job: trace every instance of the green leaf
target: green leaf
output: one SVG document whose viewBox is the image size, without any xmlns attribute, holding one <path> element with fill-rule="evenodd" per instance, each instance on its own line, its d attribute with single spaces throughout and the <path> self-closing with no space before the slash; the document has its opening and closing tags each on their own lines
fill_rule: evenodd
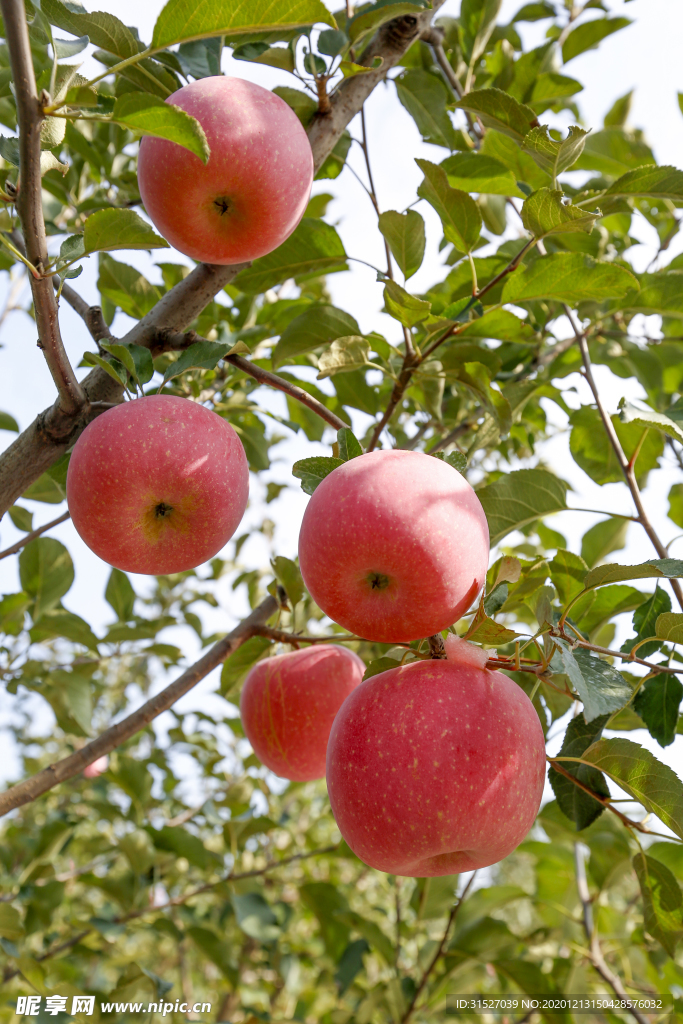
<svg viewBox="0 0 683 1024">
<path fill-rule="evenodd" d="M 668 495 L 669 505 L 668 516 L 676 525 L 683 528 L 683 484 L 673 484 Z"/>
<path fill-rule="evenodd" d="M 113 121 L 136 132 L 169 140 L 192 152 L 205 164 L 209 161 L 210 149 L 203 128 L 199 122 L 179 107 L 150 94 L 128 92 L 117 98 L 112 116 Z"/>
<path fill-rule="evenodd" d="M 683 643 L 683 614 L 677 613 L 666 612 L 659 615 L 656 620 L 655 631 L 655 635 L 662 640 L 670 643 L 677 644 Z"/>
<path fill-rule="evenodd" d="M 465 635 L 465 640 L 491 647 L 498 647 L 503 646 L 518 638 L 522 634 L 507 628 L 493 619 L 486 616 L 480 617 L 476 616 L 469 631 Z"/>
<path fill-rule="evenodd" d="M 548 777 L 560 809 L 575 825 L 578 832 L 586 828 L 602 814 L 604 808 L 601 803 L 593 798 L 551 766 Z M 567 727 L 558 756 L 573 757 L 580 757 L 589 746 L 601 737 L 603 729 L 609 717 L 606 713 L 587 724 L 582 714 L 572 718 Z M 608 798 L 610 793 L 602 774 L 595 769 L 585 765 L 569 762 L 563 762 L 562 767 L 579 781 L 600 796 Z"/>
<path fill-rule="evenodd" d="M 654 427 L 683 444 L 683 428 L 677 423 L 664 414 L 648 409 L 644 410 L 632 404 L 627 399 L 621 398 L 619 405 L 620 418 L 622 423 L 633 423 L 645 429 Z"/>
<path fill-rule="evenodd" d="M 582 231 L 590 234 L 597 219 L 599 213 L 590 213 L 581 208 L 562 203 L 563 190 L 542 189 L 533 193 L 522 205 L 522 221 L 527 230 L 537 238 L 542 238 L 552 234 Z"/>
<path fill-rule="evenodd" d="M 192 368 L 214 369 L 218 364 L 234 347 L 230 342 L 222 343 L 204 341 L 194 343 L 181 353 L 178 359 L 169 365 L 165 371 L 162 385 Z"/>
<path fill-rule="evenodd" d="M 647 165 L 627 172 L 608 187 L 604 195 L 617 198 L 646 197 L 658 199 L 668 199 L 672 201 L 683 201 L 683 171 L 671 166 Z"/>
<path fill-rule="evenodd" d="M 286 102 L 299 118 L 303 126 L 307 128 L 317 110 L 317 104 L 313 97 L 299 90 L 288 87 L 277 87 L 272 91 Z"/>
<path fill-rule="evenodd" d="M 570 126 L 567 138 L 560 143 L 549 137 L 547 126 L 540 126 L 535 128 L 524 137 L 523 148 L 531 154 L 541 168 L 549 173 L 554 182 L 558 175 L 572 166 L 580 156 L 584 148 L 586 139 L 589 133 L 577 126 Z"/>
<path fill-rule="evenodd" d="M 0 430 L 5 430 L 19 433 L 19 427 L 17 421 L 9 414 L 5 412 L 0 412 Z"/>
<path fill-rule="evenodd" d="M 478 116 L 486 127 L 494 129 L 521 144 L 522 140 L 538 123 L 536 114 L 531 107 L 520 103 L 507 93 L 497 88 L 474 90 L 453 105 L 457 108 L 464 109 Z"/>
<path fill-rule="evenodd" d="M 394 658 L 383 656 L 368 663 L 363 677 L 363 681 L 381 673 L 397 668 L 399 663 Z"/>
<path fill-rule="evenodd" d="M 320 0 L 207 0 L 199 4 L 191 0 L 168 0 L 157 20 L 153 31 L 152 46 L 155 50 L 162 50 L 176 43 L 215 36 L 233 37 L 278 29 L 292 29 L 322 22 L 336 29 L 335 20 Z"/>
<path fill-rule="evenodd" d="M 305 493 L 311 495 L 326 476 L 335 469 L 344 464 L 344 460 L 338 458 L 317 456 L 298 461 L 293 465 L 292 470 L 293 475 L 301 480 L 301 486 Z"/>
<path fill-rule="evenodd" d="M 150 284 L 139 271 L 128 265 L 117 261 L 104 252 L 99 258 L 100 266 L 98 284 L 99 291 L 130 316 L 136 319 L 144 317 L 161 298 L 162 293 L 159 288 Z"/>
<path fill-rule="evenodd" d="M 363 454 L 363 450 L 359 442 L 351 430 L 346 426 L 337 431 L 337 439 L 339 447 L 339 457 L 346 462 Z"/>
<path fill-rule="evenodd" d="M 350 336 L 336 339 L 329 348 L 322 353 L 318 362 L 319 371 L 316 379 L 321 379 L 343 372 L 348 372 L 358 369 L 367 365 L 370 357 L 370 344 L 365 337 L 358 336 Z"/>
<path fill-rule="evenodd" d="M 654 814 L 678 836 L 683 839 L 683 785 L 672 769 L 658 761 L 651 753 L 638 744 L 626 739 L 620 738 L 602 739 L 595 743 L 582 755 L 582 759 L 597 767 L 650 812 Z"/>
<path fill-rule="evenodd" d="M 126 389 L 128 385 L 127 378 L 127 374 L 125 370 L 125 366 L 117 362 L 116 365 L 95 353 L 86 352 L 83 356 L 83 364 L 91 366 L 98 366 L 106 372 L 117 384 Z"/>
<path fill-rule="evenodd" d="M 17 909 L 8 903 L 0 903 L 0 936 L 11 941 L 15 941 L 21 939 L 24 934 L 24 927 L 19 913 Z"/>
<path fill-rule="evenodd" d="M 549 563 L 551 580 L 557 591 L 561 603 L 564 607 L 583 590 L 583 581 L 588 567 L 583 558 L 563 548 L 558 548 L 554 559 Z"/>
<path fill-rule="evenodd" d="M 256 636 L 251 638 L 244 643 L 225 661 L 221 673 L 219 693 L 227 700 L 233 701 L 233 697 L 237 697 L 236 688 L 251 667 L 272 647 L 272 643 L 268 638 Z"/>
<path fill-rule="evenodd" d="M 220 60 L 223 42 L 220 37 L 214 37 L 182 44 L 179 47 L 176 55 L 184 73 L 198 79 L 220 75 Z"/>
<path fill-rule="evenodd" d="M 87 13 L 81 4 L 63 3 L 58 0 L 41 0 L 40 9 L 51 24 L 80 38 L 87 35 L 93 45 L 125 59 L 138 54 L 140 46 L 134 34 L 117 18 L 110 14 L 102 12 Z"/>
<path fill-rule="evenodd" d="M 663 748 L 669 745 L 675 740 L 680 704 L 683 697 L 683 685 L 676 676 L 668 673 L 661 673 L 645 681 L 634 700 L 634 709 L 647 726 L 650 733 Z M 678 628 L 683 640 L 683 615 L 659 615 L 658 623 L 661 618 L 679 618 Z M 661 639 L 669 639 L 666 635 Z"/>
<path fill-rule="evenodd" d="M 638 287 L 637 279 L 631 272 L 616 264 L 599 262 L 584 253 L 554 253 L 536 259 L 529 265 L 521 268 L 510 275 L 503 289 L 502 301 L 515 303 L 535 301 L 539 299 L 550 299 L 574 305 L 591 300 L 600 302 L 610 298 L 620 298 Z"/>
<path fill-rule="evenodd" d="M 450 97 L 446 87 L 441 79 L 420 68 L 407 70 L 395 80 L 398 98 L 403 106 L 413 118 L 421 135 L 426 142 L 452 150 L 456 148 L 458 137 L 447 110 Z"/>
<path fill-rule="evenodd" d="M 354 318 L 344 311 L 329 305 L 313 305 L 291 321 L 282 333 L 278 342 L 273 350 L 271 358 L 274 370 L 281 365 L 295 360 L 298 356 L 312 351 L 341 337 L 360 334 L 360 329 Z"/>
<path fill-rule="evenodd" d="M 499 432 L 504 435 L 509 431 L 512 419 L 510 405 L 501 392 L 491 386 L 490 381 L 491 371 L 486 365 L 478 362 L 467 362 L 454 368 L 457 379 L 467 386 L 489 411 L 494 418 L 498 425 Z M 475 434 L 475 446 L 478 440 Z"/>
<path fill-rule="evenodd" d="M 304 218 L 291 236 L 280 246 L 269 254 L 254 261 L 251 267 L 240 272 L 234 280 L 234 286 L 249 294 L 262 293 L 290 278 L 300 279 L 348 269 L 346 263 L 346 254 L 341 240 L 335 228 L 316 218 Z"/>
<path fill-rule="evenodd" d="M 533 329 L 523 320 L 506 310 L 502 309 L 487 311 L 482 317 L 466 323 L 460 333 L 459 337 L 468 339 L 473 337 L 531 344 L 535 343 L 535 335 Z"/>
<path fill-rule="evenodd" d="M 683 895 L 680 885 L 668 867 L 656 858 L 648 856 L 641 850 L 633 857 L 633 865 L 639 881 L 643 901 L 644 921 L 645 929 L 661 944 L 670 956 L 674 957 L 677 944 L 683 936 Z"/>
<path fill-rule="evenodd" d="M 683 561 L 672 559 L 653 559 L 647 562 L 631 566 L 623 566 L 616 564 L 610 564 L 596 567 L 587 574 L 584 583 L 584 588 L 589 589 L 606 584 L 628 580 L 647 578 L 683 578 Z"/>
<path fill-rule="evenodd" d="M 53 538 L 40 537 L 27 544 L 19 555 L 19 570 L 22 589 L 34 600 L 31 616 L 35 622 L 47 611 L 54 607 L 69 590 L 74 580 L 74 569 L 71 557 L 65 546 Z"/>
<path fill-rule="evenodd" d="M 440 165 L 446 172 L 449 184 L 454 188 L 467 192 L 474 192 L 524 198 L 525 194 L 519 189 L 514 175 L 508 168 L 495 158 L 474 153 L 457 153 L 446 158 Z"/>
<path fill-rule="evenodd" d="M 148 828 L 148 832 L 156 849 L 173 853 L 184 858 L 200 869 L 206 869 L 208 862 L 208 852 L 200 838 L 180 827 L 166 826 L 159 829 Z M 128 781 L 128 785 L 132 785 L 138 791 L 136 773 L 131 771 Z M 130 762 L 126 767 L 146 769 L 141 762 Z M 148 773 L 145 769 L 145 785 L 150 785 L 146 778 Z M 124 781 L 119 777 L 118 782 Z"/>
<path fill-rule="evenodd" d="M 406 280 L 414 275 L 420 268 L 423 261 L 426 241 L 424 220 L 416 210 L 409 210 L 404 214 L 393 211 L 388 211 L 381 214 L 379 218 L 379 228 L 387 243 L 393 256 Z"/>
<path fill-rule="evenodd" d="M 570 451 L 576 463 L 597 483 L 601 485 L 612 482 L 620 482 L 623 478 L 623 473 L 604 429 L 598 411 L 585 406 L 572 413 L 570 420 L 572 428 L 570 438 Z M 641 445 L 635 465 L 636 476 L 640 479 L 657 467 L 663 452 L 663 440 L 659 432 L 649 431 Z M 621 422 L 618 416 L 612 416 L 612 422 L 625 454 L 630 458 L 635 454 L 643 437 L 643 429 L 639 424 Z"/>
<path fill-rule="evenodd" d="M 555 104 L 559 100 L 569 97 L 583 90 L 583 85 L 575 79 L 553 72 L 543 72 L 536 77 L 530 96 L 526 97 L 530 105 L 536 110 L 540 112 Z"/>
<path fill-rule="evenodd" d="M 232 896 L 232 904 L 238 924 L 242 931 L 251 938 L 263 943 L 273 943 L 281 936 L 281 930 L 276 916 L 273 910 L 261 894 L 253 892 Z"/>
<path fill-rule="evenodd" d="M 573 29 L 565 39 L 562 50 L 563 60 L 565 64 L 580 54 L 590 49 L 597 47 L 601 41 L 615 32 L 628 26 L 632 23 L 631 19 L 623 17 L 616 18 L 602 18 L 584 23 Z"/>
<path fill-rule="evenodd" d="M 572 650 L 567 642 L 555 636 L 554 641 L 559 648 L 552 662 L 553 670 L 565 673 L 584 704 L 584 716 L 587 723 L 602 715 L 609 714 L 619 710 L 627 704 L 631 697 L 631 688 L 622 675 L 607 663 L 583 648 Z"/>
<path fill-rule="evenodd" d="M 321 32 L 318 37 L 317 46 L 318 52 L 327 56 L 334 57 L 341 53 L 349 44 L 349 38 L 346 33 L 337 29 L 328 29 Z"/>
<path fill-rule="evenodd" d="M 56 607 L 41 615 L 29 632 L 33 643 L 38 643 L 45 639 L 51 639 L 55 637 L 62 637 L 75 643 L 80 644 L 96 652 L 98 648 L 98 639 L 87 622 L 79 616 L 60 607 Z M 89 732 L 89 725 L 83 730 Z"/>
<path fill-rule="evenodd" d="M 32 484 L 23 492 L 22 497 L 26 499 L 52 504 L 59 504 L 65 500 L 65 491 L 55 479 L 47 473 L 44 473 Z"/>
<path fill-rule="evenodd" d="M 387 313 L 406 327 L 410 328 L 427 318 L 431 309 L 431 302 L 419 298 L 409 293 L 396 282 L 390 280 L 385 283 L 384 294 L 385 306 Z"/>
<path fill-rule="evenodd" d="M 476 492 L 485 512 L 488 521 L 492 547 L 512 531 L 553 513 L 567 509 L 566 494 L 568 485 L 553 474 L 544 469 L 524 469 L 509 473 Z"/>
<path fill-rule="evenodd" d="M 275 556 L 270 562 L 277 580 L 281 583 L 285 590 L 292 606 L 296 605 L 302 598 L 304 594 L 304 587 L 303 580 L 298 565 L 291 560 L 283 556 Z"/>
<path fill-rule="evenodd" d="M 8 511 L 11 521 L 16 528 L 27 533 L 33 531 L 33 514 L 26 509 L 17 505 L 13 505 Z"/>
<path fill-rule="evenodd" d="M 460 20 L 463 54 L 467 63 L 476 63 L 485 51 L 489 39 L 495 27 L 497 18 L 502 4 L 502 0 L 462 0 L 460 15 Z"/>
<path fill-rule="evenodd" d="M 661 614 L 671 611 L 671 602 L 668 593 L 657 585 L 654 593 L 646 598 L 638 607 L 633 616 L 633 627 L 636 632 L 636 637 L 628 640 L 622 645 L 621 650 L 626 653 L 630 653 L 635 644 L 656 634 L 656 624 Z M 654 641 L 640 647 L 638 653 L 639 657 L 646 658 L 661 648 L 661 644 Z"/>
<path fill-rule="evenodd" d="M 581 547 L 581 556 L 589 568 L 593 568 L 597 563 L 601 561 L 610 553 L 616 550 L 620 550 L 625 547 L 629 521 L 625 519 L 609 518 L 597 523 L 584 534 Z"/>
<path fill-rule="evenodd" d="M 119 621 L 124 622 L 132 619 L 136 595 L 129 578 L 126 574 L 117 568 L 113 568 L 109 577 L 105 591 L 105 599 L 115 612 Z"/>
<path fill-rule="evenodd" d="M 391 941 L 376 923 L 365 919 L 355 912 L 349 910 L 336 912 L 335 917 L 363 936 L 367 943 L 381 954 L 387 964 L 392 964 L 395 956 L 395 951 Z"/>
<path fill-rule="evenodd" d="M 380 26 L 388 21 L 408 15 L 416 15 L 431 7 L 429 0 L 413 0 L 413 2 L 404 2 L 404 0 L 378 0 L 378 2 L 369 5 L 354 16 L 347 24 L 347 30 L 352 43 L 357 43 L 364 37 L 376 31 Z"/>
<path fill-rule="evenodd" d="M 426 176 L 417 191 L 419 196 L 429 202 L 438 214 L 442 222 L 446 238 L 462 252 L 470 252 L 478 242 L 482 223 L 481 214 L 476 203 L 466 192 L 450 187 L 445 169 L 426 160 L 419 159 L 415 161 Z"/>
<path fill-rule="evenodd" d="M 468 464 L 466 455 L 459 451 L 454 451 L 446 455 L 442 452 L 435 453 L 434 457 L 446 462 L 463 476 L 466 474 L 467 466 Z"/>
</svg>

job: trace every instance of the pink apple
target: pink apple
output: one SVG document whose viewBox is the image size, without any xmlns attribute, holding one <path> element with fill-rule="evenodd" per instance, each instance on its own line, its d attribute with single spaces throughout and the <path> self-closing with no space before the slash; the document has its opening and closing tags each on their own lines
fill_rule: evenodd
<svg viewBox="0 0 683 1024">
<path fill-rule="evenodd" d="M 198 261 L 224 265 L 251 261 L 277 248 L 295 230 L 307 206 L 313 178 L 313 157 L 305 130 L 291 108 L 279 96 L 257 85 L 238 78 L 219 76 L 198 80 L 173 93 L 166 102 L 179 107 L 199 121 L 206 135 L 211 153 L 208 163 L 174 142 L 149 136 L 141 140 L 138 162 L 138 184 L 146 212 L 160 233 L 179 251 Z"/>
<path fill-rule="evenodd" d="M 97 759 L 87 766 L 86 767 L 83 772 L 84 777 L 90 779 L 95 778 L 108 770 L 109 759 L 106 755 Z"/>
<path fill-rule="evenodd" d="M 345 699 L 362 681 L 365 665 L 356 654 L 337 645 L 325 644 L 268 658 L 256 664 L 249 672 L 242 691 L 240 703 L 242 722 L 246 734 L 258 758 L 278 776 L 297 781 L 307 781 L 324 777 L 327 743 L 334 718 Z"/>
<path fill-rule="evenodd" d="M 69 509 L 77 532 L 87 545 L 106 562 L 125 571 L 158 575 L 189 570 L 213 557 L 232 536 L 244 515 L 249 493 L 249 474 L 245 450 L 229 422 L 199 404 L 175 396 L 149 396 L 120 404 L 93 420 L 78 439 L 70 459 L 66 487 Z"/>
<path fill-rule="evenodd" d="M 469 483 L 450 465 L 428 455 L 402 450 L 386 450 L 362 455 L 333 470 L 315 490 L 304 515 L 299 542 L 299 560 L 305 583 L 314 600 L 331 619 L 361 637 L 378 642 L 404 642 L 431 636 L 455 622 L 467 609 L 484 584 L 489 552 L 489 534 L 484 510 Z"/>
<path fill-rule="evenodd" d="M 327 783 L 333 813 L 343 837 L 354 852 L 370 867 L 401 876 L 425 877 L 462 872 L 493 864 L 511 853 L 530 830 L 541 803 L 545 773 L 545 749 L 543 732 L 535 709 L 523 691 L 507 675 L 464 665 L 437 660 L 416 662 L 370 677 L 346 699 L 333 724 L 327 752 Z"/>
</svg>

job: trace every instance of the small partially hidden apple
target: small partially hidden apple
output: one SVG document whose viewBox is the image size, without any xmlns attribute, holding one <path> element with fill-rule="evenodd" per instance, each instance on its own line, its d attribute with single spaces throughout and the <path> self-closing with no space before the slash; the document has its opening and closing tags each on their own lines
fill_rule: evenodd
<svg viewBox="0 0 683 1024">
<path fill-rule="evenodd" d="M 259 759 L 276 775 L 295 781 L 307 781 L 323 777 L 325 773 L 327 742 L 334 718 L 345 699 L 361 682 L 366 666 L 356 654 L 337 645 L 322 644 L 297 651 L 268 658 L 256 664 L 249 673 L 244 684 L 240 701 L 241 718 L 245 733 Z"/>
<path fill-rule="evenodd" d="M 361 455 L 336 468 L 318 485 L 305 510 L 299 540 L 299 557 L 302 576 L 313 599 L 330 618 L 357 635 L 376 642 L 407 642 L 436 634 L 454 623 L 467 609 L 483 585 L 488 564 L 489 538 L 487 522 L 481 503 L 465 478 L 448 464 L 433 457 L 405 450 L 384 450 Z"/>
<path fill-rule="evenodd" d="M 97 759 L 85 767 L 83 774 L 85 778 L 92 779 L 98 777 L 108 769 L 109 759 L 106 755 Z"/>
<path fill-rule="evenodd" d="M 235 77 L 217 76 L 194 81 L 169 96 L 167 102 L 180 108 L 200 122 L 210 147 L 210 158 L 205 166 L 197 155 L 169 140 L 148 136 L 141 140 L 138 162 L 138 183 L 145 210 L 159 231 L 176 249 L 195 260 L 217 265 L 236 264 L 253 260 L 274 250 L 293 232 L 306 210 L 313 178 L 313 156 L 306 133 L 295 113 L 278 95 L 258 85 Z"/>
<path fill-rule="evenodd" d="M 344 839 L 361 860 L 372 867 L 398 876 L 427 877 L 468 871 L 496 863 L 513 851 L 528 833 L 539 809 L 545 778 L 545 742 L 538 715 L 526 694 L 507 675 L 462 663 L 434 660 L 415 662 L 371 677 L 354 690 L 343 704 L 332 726 L 327 752 L 327 782 L 332 811 Z"/>
<path fill-rule="evenodd" d="M 72 451 L 66 483 L 68 507 L 77 532 L 92 551 L 111 565 L 126 571 L 157 575 L 174 573 L 194 568 L 214 556 L 232 536 L 245 513 L 249 490 L 249 471 L 244 449 L 232 426 L 222 417 L 198 404 L 179 397 L 159 395 L 132 400 L 105 411 L 87 426 Z"/>
</svg>

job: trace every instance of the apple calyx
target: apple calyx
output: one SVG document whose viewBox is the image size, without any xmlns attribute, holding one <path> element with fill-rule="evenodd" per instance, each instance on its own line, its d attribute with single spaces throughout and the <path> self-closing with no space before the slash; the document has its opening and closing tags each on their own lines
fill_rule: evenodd
<svg viewBox="0 0 683 1024">
<path fill-rule="evenodd" d="M 378 572 L 369 572 L 366 578 L 371 590 L 375 591 L 376 590 L 381 591 L 387 589 L 391 583 L 391 578 L 385 574 Z"/>
<path fill-rule="evenodd" d="M 213 200 L 213 204 L 220 213 L 221 217 L 231 212 L 234 208 L 234 204 L 228 197 L 220 196 Z"/>
<path fill-rule="evenodd" d="M 169 505 L 164 502 L 159 502 L 156 506 L 154 510 L 155 518 L 160 519 L 170 516 L 174 510 L 173 506 Z"/>
</svg>

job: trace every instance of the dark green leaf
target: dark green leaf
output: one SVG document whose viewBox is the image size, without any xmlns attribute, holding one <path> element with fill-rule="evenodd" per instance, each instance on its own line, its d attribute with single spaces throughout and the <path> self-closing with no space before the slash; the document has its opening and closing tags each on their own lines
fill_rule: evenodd
<svg viewBox="0 0 683 1024">
<path fill-rule="evenodd" d="M 57 604 L 60 599 L 69 591 L 74 579 L 74 569 L 72 559 L 64 545 L 52 538 L 40 537 L 26 545 L 19 556 L 19 570 L 22 589 L 34 600 L 32 616 L 35 621 Z"/>
<path fill-rule="evenodd" d="M 154 29 L 152 43 L 154 49 L 161 50 L 183 41 L 224 35 L 232 38 L 269 30 L 303 27 L 317 22 L 336 27 L 334 19 L 320 0 L 209 0 L 199 5 L 188 0 L 168 0 L 157 20 Z"/>
<path fill-rule="evenodd" d="M 599 817 L 603 810 L 603 805 L 552 767 L 549 770 L 549 779 L 561 811 L 575 824 L 577 831 L 583 830 Z M 578 715 L 569 722 L 558 757 L 580 757 L 586 749 L 600 737 L 609 717 L 606 713 L 587 724 L 582 714 Z M 610 793 L 602 774 L 595 769 L 584 765 L 570 762 L 562 762 L 562 767 L 584 785 L 603 798 L 608 798 Z"/>
<path fill-rule="evenodd" d="M 623 480 L 623 473 L 604 429 L 598 411 L 585 406 L 572 413 L 570 420 L 572 427 L 570 438 L 570 449 L 573 459 L 599 485 Z M 612 422 L 620 442 L 628 458 L 632 456 L 640 445 L 635 467 L 637 477 L 641 478 L 657 467 L 663 452 L 663 439 L 657 431 L 650 430 L 642 443 L 643 427 L 637 424 L 621 422 L 618 416 L 612 416 Z"/>
<path fill-rule="evenodd" d="M 555 512 L 567 509 L 566 498 L 567 484 L 545 469 L 523 469 L 504 475 L 494 482 L 477 491 L 477 495 L 483 506 L 488 520 L 492 546 L 496 544 L 510 532 Z"/>
<path fill-rule="evenodd" d="M 611 518 L 598 522 L 584 534 L 581 547 L 581 555 L 589 568 L 593 568 L 597 563 L 601 561 L 610 553 L 625 547 L 629 521 L 625 519 Z"/>
<path fill-rule="evenodd" d="M 674 957 L 677 944 L 683 936 L 683 894 L 680 886 L 673 874 L 662 862 L 640 851 L 633 859 L 633 865 L 639 881 L 643 902 L 645 928 L 654 938 L 658 940 L 670 956 Z"/>
<path fill-rule="evenodd" d="M 285 590 L 292 606 L 296 605 L 302 598 L 304 594 L 304 589 L 303 580 L 297 564 L 291 560 L 283 556 L 275 556 L 270 562 L 277 580 L 281 583 Z"/>
<path fill-rule="evenodd" d="M 523 138 L 538 124 L 537 117 L 532 108 L 516 101 L 512 96 L 497 88 L 473 90 L 454 105 L 478 116 L 486 127 L 494 129 L 521 144 Z"/>
<path fill-rule="evenodd" d="M 337 433 L 337 437 L 339 448 L 339 458 L 344 461 L 348 461 L 363 454 L 363 450 L 358 440 L 349 428 L 343 427 Z"/>
<path fill-rule="evenodd" d="M 235 691 L 239 683 L 254 663 L 258 660 L 272 647 L 272 643 L 268 638 L 255 636 L 243 643 L 225 662 L 221 672 L 220 688 L 219 692 L 226 700 L 232 700 L 236 695 Z"/>
<path fill-rule="evenodd" d="M 636 695 L 634 702 L 634 709 L 647 726 L 650 733 L 663 748 L 674 742 L 678 720 L 680 703 L 683 698 L 683 685 L 676 676 L 666 673 L 661 673 L 646 681 Z M 678 617 L 683 620 L 683 616 Z"/>
<path fill-rule="evenodd" d="M 410 328 L 427 318 L 431 309 L 431 303 L 412 295 L 394 281 L 388 280 L 385 285 L 384 298 L 386 311 L 404 326 Z"/>
<path fill-rule="evenodd" d="M 555 638 L 558 650 L 552 661 L 554 670 L 565 673 L 584 704 L 584 715 L 586 722 L 590 722 L 602 715 L 612 713 L 623 708 L 630 699 L 632 691 L 624 677 L 607 663 L 583 648 L 578 648 L 573 651 L 565 641 Z"/>
<path fill-rule="evenodd" d="M 423 262 L 425 247 L 425 228 L 424 221 L 420 214 L 413 210 L 409 210 L 403 214 L 395 211 L 387 211 L 379 216 L 379 227 L 395 259 L 405 278 L 409 278 L 419 270 Z"/>
<path fill-rule="evenodd" d="M 344 464 L 344 460 L 331 457 L 316 456 L 295 462 L 292 468 L 293 475 L 301 480 L 301 486 L 305 493 L 312 494 L 324 478 L 336 468 Z"/>
<path fill-rule="evenodd" d="M 632 23 L 630 19 L 623 17 L 616 18 L 602 18 L 586 22 L 575 27 L 565 39 L 562 50 L 563 61 L 566 63 L 583 52 L 598 46 L 601 41 L 615 32 L 628 26 Z"/>
<path fill-rule="evenodd" d="M 441 218 L 446 238 L 462 252 L 470 252 L 475 246 L 480 234 L 482 221 L 479 209 L 474 200 L 465 192 L 450 187 L 445 169 L 426 160 L 417 159 L 416 162 L 426 177 L 418 188 L 418 195 L 429 202 Z"/>
<path fill-rule="evenodd" d="M 489 156 L 484 156 L 474 153 L 457 153 L 445 159 L 440 165 L 446 172 L 449 184 L 454 188 L 468 192 L 475 192 L 524 198 L 524 194 L 519 188 L 512 172 L 498 160 Z"/>
<path fill-rule="evenodd" d="M 316 218 L 304 218 L 293 234 L 279 247 L 269 254 L 254 261 L 251 267 L 240 272 L 235 279 L 234 285 L 249 294 L 263 292 L 290 278 L 300 278 L 339 271 L 347 269 L 344 247 L 335 228 Z"/>
<path fill-rule="evenodd" d="M 452 150 L 457 147 L 457 134 L 448 114 L 447 107 L 450 97 L 442 80 L 422 69 L 410 69 L 395 79 L 398 97 L 401 103 L 413 118 L 422 137 L 427 142 Z"/>
<path fill-rule="evenodd" d="M 86 219 L 83 238 L 85 256 L 97 251 L 110 251 L 120 249 L 144 249 L 169 248 L 168 243 L 155 232 L 151 226 L 132 210 L 111 208 L 96 211 Z M 59 255 L 65 255 L 62 250 Z"/>
<path fill-rule="evenodd" d="M 552 299 L 573 305 L 590 300 L 601 301 L 610 298 L 620 298 L 639 286 L 637 280 L 631 272 L 616 264 L 599 262 L 582 253 L 554 253 L 539 258 L 511 274 L 503 290 L 503 302 L 527 302 L 542 299 Z"/>
<path fill-rule="evenodd" d="M 522 222 L 527 229 L 535 238 L 542 238 L 552 234 L 580 231 L 590 234 L 599 213 L 591 213 L 581 208 L 562 202 L 563 194 L 562 190 L 542 189 L 533 193 L 524 203 L 522 209 Z"/>
<path fill-rule="evenodd" d="M 298 356 L 312 351 L 341 337 L 360 334 L 360 329 L 354 318 L 344 311 L 329 305 L 313 305 L 291 321 L 282 333 L 279 340 L 272 353 L 272 362 L 274 368 L 294 360 Z"/>
<path fill-rule="evenodd" d="M 132 619 L 136 595 L 129 578 L 126 574 L 117 568 L 113 568 L 109 577 L 105 591 L 105 599 L 114 610 L 119 621 L 125 622 Z"/>
<path fill-rule="evenodd" d="M 5 412 L 0 412 L 0 430 L 5 430 L 19 433 L 19 427 L 17 421 L 9 414 Z"/>
</svg>

